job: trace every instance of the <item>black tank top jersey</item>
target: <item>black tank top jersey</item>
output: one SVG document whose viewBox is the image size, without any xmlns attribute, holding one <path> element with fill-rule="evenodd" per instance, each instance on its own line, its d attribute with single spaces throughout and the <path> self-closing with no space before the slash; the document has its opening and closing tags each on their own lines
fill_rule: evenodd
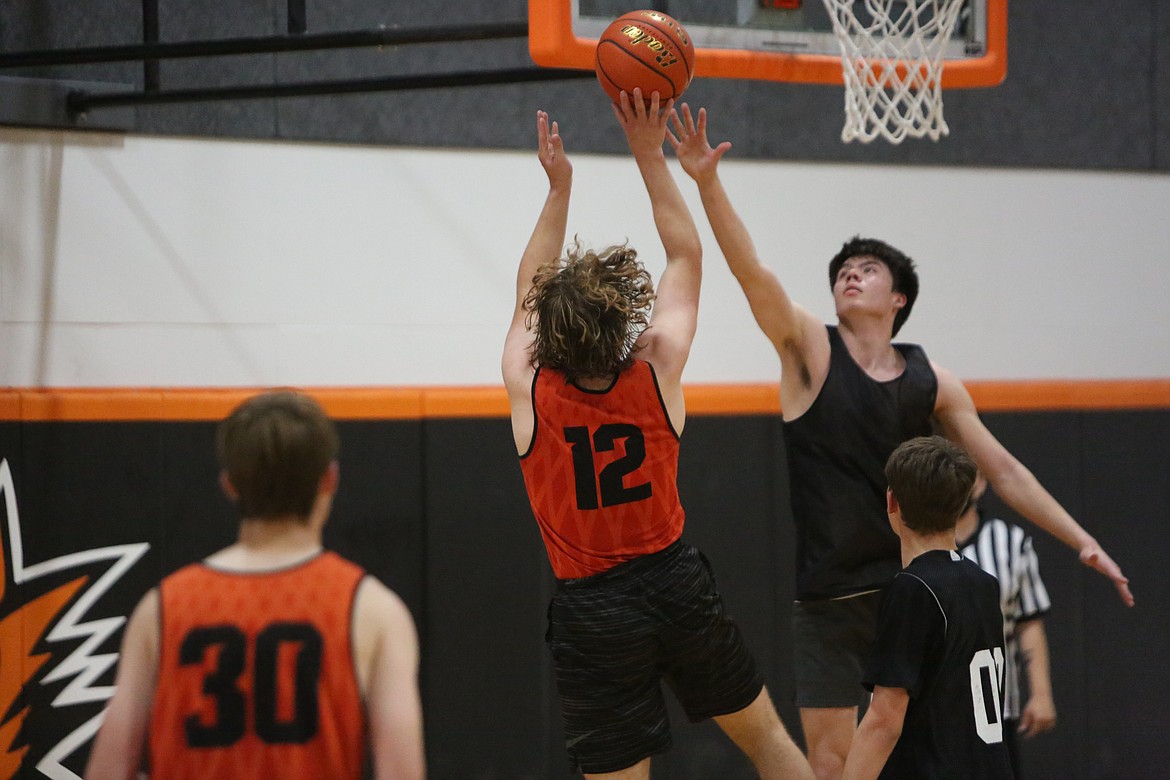
<svg viewBox="0 0 1170 780">
<path fill-rule="evenodd" d="M 1011 780 L 1012 776 L 1002 717 L 1002 687 L 1004 663 L 1003 625 L 999 605 L 999 585 L 995 578 L 953 550 L 931 550 L 916 557 L 888 586 L 883 594 L 874 649 L 863 675 L 863 685 L 905 689 L 909 694 L 902 731 L 881 773 L 880 780 L 925 780 L 936 777 L 951 780 Z"/>
<path fill-rule="evenodd" d="M 835 326 L 827 326 L 831 349 L 830 365 L 824 385 L 811 407 L 797 419 L 783 423 L 797 541 L 797 599 L 806 600 L 838 597 L 882 587 L 900 568 L 899 542 L 889 526 L 886 512 L 884 467 L 889 456 L 902 441 L 932 432 L 931 418 L 937 395 L 937 379 L 923 350 L 918 345 L 894 344 L 905 360 L 905 369 L 899 377 L 882 383 L 873 379 L 855 363 Z"/>
</svg>

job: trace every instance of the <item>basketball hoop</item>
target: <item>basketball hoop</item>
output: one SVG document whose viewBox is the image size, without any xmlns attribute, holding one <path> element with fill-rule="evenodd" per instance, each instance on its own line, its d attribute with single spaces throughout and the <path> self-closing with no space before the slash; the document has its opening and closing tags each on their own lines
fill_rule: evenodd
<svg viewBox="0 0 1170 780">
<path fill-rule="evenodd" d="M 908 137 L 920 138 L 928 135 L 933 141 L 950 132 L 943 116 L 941 82 L 944 52 L 966 0 L 824 0 L 842 54 L 846 121 L 841 136 L 845 143 L 857 139 L 866 144 L 880 135 L 895 145 Z"/>
</svg>

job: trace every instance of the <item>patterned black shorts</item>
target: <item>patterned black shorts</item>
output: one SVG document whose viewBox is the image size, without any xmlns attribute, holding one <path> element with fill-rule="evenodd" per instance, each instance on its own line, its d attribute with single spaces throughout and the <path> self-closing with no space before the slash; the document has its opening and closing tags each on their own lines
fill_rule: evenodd
<svg viewBox="0 0 1170 780">
<path fill-rule="evenodd" d="M 672 740 L 660 681 L 666 680 L 692 722 L 736 712 L 751 704 L 763 689 L 763 681 L 735 623 L 725 615 L 709 562 L 697 549 L 678 541 L 662 551 L 630 561 L 591 577 L 562 582 L 549 607 L 549 627 L 545 638 L 553 656 L 570 760 L 576 770 L 589 773 L 615 772 L 668 749 Z"/>
</svg>

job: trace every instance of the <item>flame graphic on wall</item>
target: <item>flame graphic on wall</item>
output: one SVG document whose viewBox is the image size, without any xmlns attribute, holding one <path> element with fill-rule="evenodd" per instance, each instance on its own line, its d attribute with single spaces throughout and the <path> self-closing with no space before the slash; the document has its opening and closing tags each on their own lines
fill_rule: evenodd
<svg viewBox="0 0 1170 780">
<path fill-rule="evenodd" d="M 0 778 L 13 778 L 25 762 L 29 748 L 19 744 L 20 731 L 29 713 L 29 705 L 16 706 L 22 691 L 31 684 L 67 681 L 50 705 L 54 709 L 85 703 L 109 701 L 114 686 L 99 686 L 94 683 L 117 662 L 117 653 L 97 653 L 99 647 L 125 624 L 126 616 L 86 620 L 90 609 L 150 548 L 146 543 L 117 545 L 71 553 L 34 564 L 25 564 L 22 531 L 13 476 L 7 458 L 0 461 L 0 491 L 7 520 L 0 524 L 0 539 L 5 553 L 0 558 Z M 104 714 L 99 713 L 69 733 L 63 735 L 41 756 L 35 756 L 37 772 L 54 780 L 74 780 L 78 776 L 61 763 L 94 737 Z M 77 571 L 105 561 L 105 568 L 93 577 Z M 34 583 L 43 577 L 50 590 L 34 597 Z M 67 641 L 57 649 L 52 645 Z"/>
</svg>

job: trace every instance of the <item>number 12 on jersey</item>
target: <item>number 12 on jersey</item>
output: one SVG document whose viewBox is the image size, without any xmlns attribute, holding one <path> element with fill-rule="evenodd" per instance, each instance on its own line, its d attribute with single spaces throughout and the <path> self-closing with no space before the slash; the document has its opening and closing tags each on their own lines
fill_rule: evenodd
<svg viewBox="0 0 1170 780">
<path fill-rule="evenodd" d="M 646 453 L 643 433 L 637 426 L 627 423 L 610 423 L 599 426 L 592 436 L 586 426 L 564 427 L 565 441 L 571 446 L 577 507 L 581 510 L 592 510 L 646 499 L 652 495 L 652 483 L 646 482 L 632 486 L 626 486 L 623 480 L 643 463 Z M 614 451 L 619 441 L 624 441 L 624 455 L 608 464 L 597 473 L 594 453 Z"/>
</svg>

